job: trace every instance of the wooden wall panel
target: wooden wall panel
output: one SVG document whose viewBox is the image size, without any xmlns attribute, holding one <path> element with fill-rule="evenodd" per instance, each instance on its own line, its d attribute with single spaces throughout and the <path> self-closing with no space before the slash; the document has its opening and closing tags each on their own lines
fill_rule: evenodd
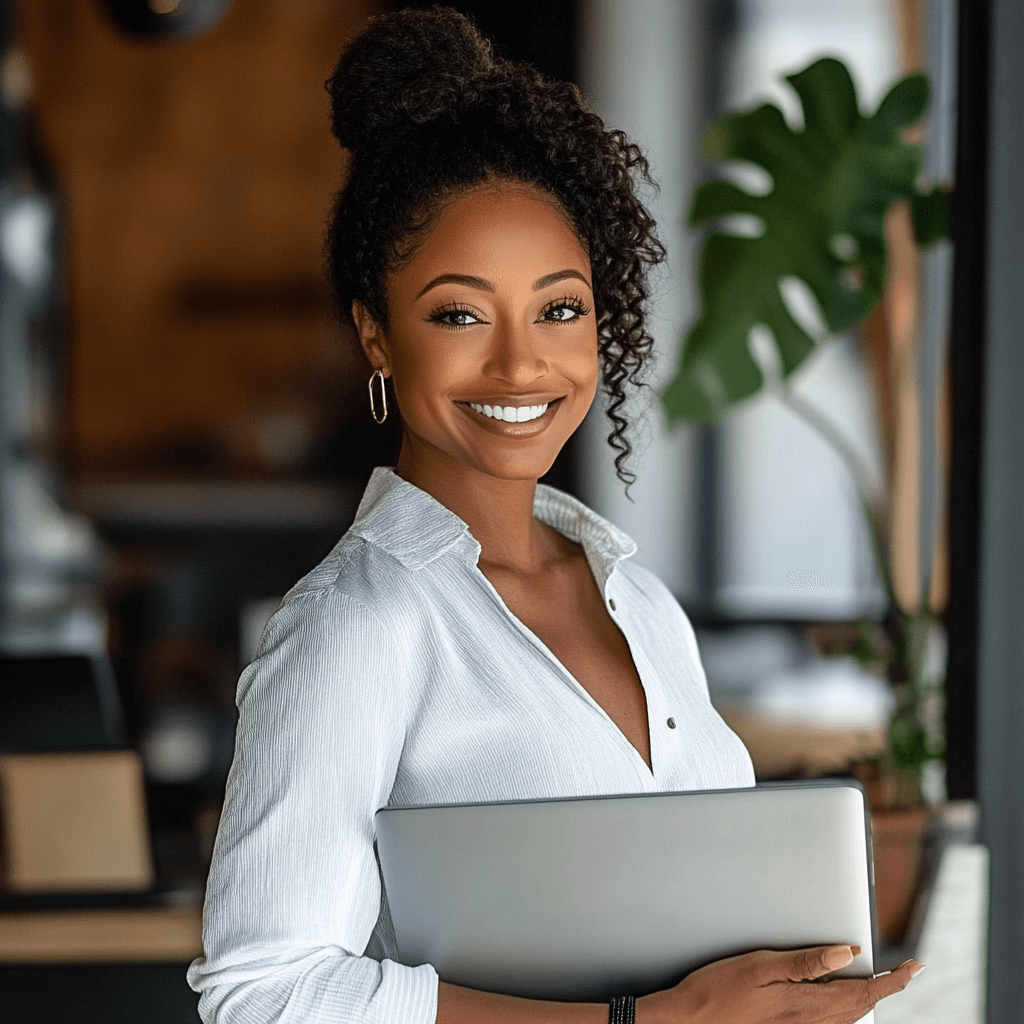
<svg viewBox="0 0 1024 1024">
<path fill-rule="evenodd" d="M 359 29 L 376 4 L 368 0 L 235 0 L 223 22 L 204 37 L 184 43 L 154 44 L 129 40 L 111 26 L 95 0 L 22 0 L 19 30 L 36 78 L 34 114 L 44 150 L 61 178 L 68 213 L 69 365 L 72 446 L 82 468 L 116 470 L 166 464 L 168 451 L 202 462 L 202 451 L 215 449 L 242 466 L 251 425 L 277 409 L 306 417 L 314 431 L 365 388 L 362 369 L 348 338 L 333 322 L 321 281 L 320 250 L 324 216 L 343 167 L 341 152 L 329 133 L 325 80 L 345 39 Z"/>
</svg>

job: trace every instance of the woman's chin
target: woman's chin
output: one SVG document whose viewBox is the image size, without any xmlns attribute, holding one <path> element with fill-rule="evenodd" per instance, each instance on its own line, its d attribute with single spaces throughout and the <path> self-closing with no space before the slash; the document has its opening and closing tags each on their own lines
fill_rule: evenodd
<svg viewBox="0 0 1024 1024">
<path fill-rule="evenodd" d="M 491 458 L 475 460 L 472 467 L 495 479 L 509 482 L 522 481 L 531 481 L 535 482 L 548 473 L 555 460 L 555 455 L 540 459 L 524 457 Z"/>
</svg>

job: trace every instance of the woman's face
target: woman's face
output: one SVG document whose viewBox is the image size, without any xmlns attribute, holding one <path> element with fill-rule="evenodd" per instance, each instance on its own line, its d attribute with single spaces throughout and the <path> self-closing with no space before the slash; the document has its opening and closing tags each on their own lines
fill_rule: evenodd
<svg viewBox="0 0 1024 1024">
<path fill-rule="evenodd" d="M 543 193 L 508 183 L 474 190 L 449 205 L 412 257 L 388 280 L 389 328 L 382 334 L 357 304 L 355 312 L 361 339 L 373 365 L 391 374 L 405 429 L 400 466 L 419 474 L 465 468 L 505 480 L 536 479 L 548 470 L 561 448 L 582 421 L 593 400 L 598 380 L 597 334 L 589 257 L 563 214 Z"/>
</svg>

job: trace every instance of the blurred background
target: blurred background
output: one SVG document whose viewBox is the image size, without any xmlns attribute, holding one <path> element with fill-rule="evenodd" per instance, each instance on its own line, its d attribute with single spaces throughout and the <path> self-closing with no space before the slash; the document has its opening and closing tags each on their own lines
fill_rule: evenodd
<svg viewBox="0 0 1024 1024">
<path fill-rule="evenodd" d="M 393 463 L 399 439 L 369 417 L 366 360 L 332 316 L 321 272 L 322 230 L 344 159 L 329 133 L 325 81 L 341 47 L 375 11 L 424 5 L 347 0 L 24 0 L 0 4 L 0 804 L 4 843 L 0 892 L 0 982 L 20 1021 L 197 1021 L 183 968 L 199 951 L 199 911 L 234 737 L 234 687 L 281 595 L 327 553 L 347 527 L 373 465 Z M 949 190 L 952 239 L 920 251 L 903 209 L 886 220 L 889 266 L 883 303 L 860 327 L 821 345 L 795 383 L 800 396 L 830 414 L 887 500 L 883 523 L 894 597 L 882 586 L 858 495 L 842 458 L 766 392 L 718 424 L 668 429 L 651 394 L 633 405 L 641 442 L 630 500 L 615 477 L 601 409 L 595 409 L 547 479 L 587 501 L 638 539 L 640 560 L 667 581 L 694 621 L 714 703 L 750 748 L 760 781 L 858 774 L 873 797 L 878 884 L 903 893 L 880 927 L 885 956 L 928 954 L 932 989 L 878 1014 L 878 1021 L 980 1021 L 987 983 L 990 1022 L 1018 1019 L 1024 996 L 1013 956 L 1023 956 L 1024 815 L 1012 786 L 1024 725 L 1019 686 L 1024 567 L 1020 324 L 1022 75 L 1013 48 L 1024 44 L 1024 14 L 1014 0 L 481 0 L 457 3 L 506 54 L 578 83 L 599 113 L 644 146 L 661 190 L 647 196 L 670 254 L 652 301 L 656 387 L 671 378 L 684 332 L 699 312 L 695 268 L 702 236 L 685 224 L 696 185 L 715 172 L 701 155 L 705 127 L 723 112 L 774 101 L 797 126 L 801 108 L 781 77 L 830 54 L 850 67 L 863 111 L 872 111 L 899 75 L 923 69 L 932 83 L 929 113 L 906 137 L 924 148 L 924 179 Z M 928 609 L 918 660 L 930 696 L 915 711 L 928 742 L 911 799 L 889 800 L 878 785 L 905 681 L 893 676 L 885 623 Z"/>
</svg>

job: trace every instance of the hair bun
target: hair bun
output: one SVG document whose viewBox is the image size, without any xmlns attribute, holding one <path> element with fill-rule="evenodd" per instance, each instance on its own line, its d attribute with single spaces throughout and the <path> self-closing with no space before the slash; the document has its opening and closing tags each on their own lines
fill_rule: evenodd
<svg viewBox="0 0 1024 1024">
<path fill-rule="evenodd" d="M 396 130 L 454 117 L 480 100 L 481 90 L 498 65 L 490 44 L 466 17 L 450 8 L 435 7 L 429 10 L 405 10 L 372 18 L 367 28 L 343 50 L 335 71 L 326 84 L 331 100 L 332 133 L 343 147 L 353 151 L 384 145 Z"/>
</svg>

